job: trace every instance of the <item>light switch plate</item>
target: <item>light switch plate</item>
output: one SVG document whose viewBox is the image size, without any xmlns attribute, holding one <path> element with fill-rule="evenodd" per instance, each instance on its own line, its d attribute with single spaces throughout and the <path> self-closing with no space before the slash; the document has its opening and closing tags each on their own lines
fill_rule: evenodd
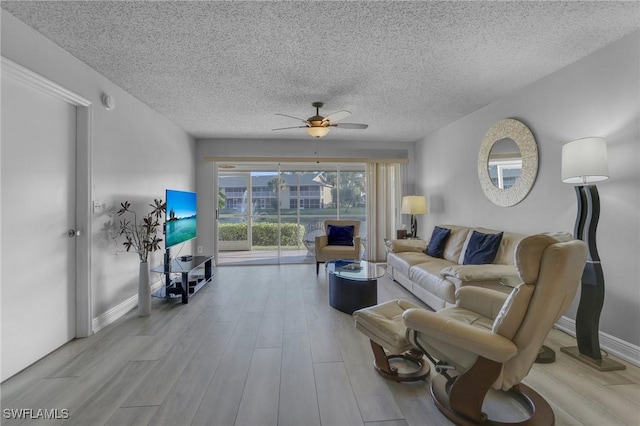
<svg viewBox="0 0 640 426">
<path fill-rule="evenodd" d="M 95 201 L 93 203 L 93 213 L 95 214 L 99 214 L 103 212 L 104 206 L 102 203 Z"/>
</svg>

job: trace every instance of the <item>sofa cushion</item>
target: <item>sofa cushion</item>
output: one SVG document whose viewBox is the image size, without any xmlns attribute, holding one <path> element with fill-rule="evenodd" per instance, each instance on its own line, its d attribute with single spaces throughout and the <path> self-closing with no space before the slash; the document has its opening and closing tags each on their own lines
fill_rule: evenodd
<svg viewBox="0 0 640 426">
<path fill-rule="evenodd" d="M 389 253 L 387 257 L 387 262 L 388 266 L 399 271 L 401 273 L 407 277 L 409 277 L 409 271 L 412 266 L 422 263 L 429 259 L 422 251 L 418 252 L 406 251 L 408 252 L 393 253 Z"/>
<path fill-rule="evenodd" d="M 428 261 L 415 265 L 410 269 L 408 278 L 416 285 L 444 300 L 450 303 L 455 303 L 455 292 L 456 288 L 454 284 L 440 275 L 440 271 L 455 264 L 445 259 L 429 258 L 425 257 Z"/>
<path fill-rule="evenodd" d="M 443 258 L 444 252 L 444 248 L 451 231 L 450 229 L 437 226 L 435 226 L 432 233 L 430 240 L 425 251 L 427 255 L 438 258 Z"/>
<path fill-rule="evenodd" d="M 472 235 L 469 239 L 465 252 L 463 263 L 463 265 L 475 265 L 488 264 L 492 263 L 495 258 L 501 242 L 503 234 L 502 232 L 495 234 L 486 234 L 476 231 L 472 231 Z"/>
<path fill-rule="evenodd" d="M 443 269 L 439 274 L 446 278 L 452 277 L 464 282 L 485 281 L 497 281 L 501 279 L 518 279 L 518 273 L 515 265 L 498 265 L 494 264 L 472 265 L 457 265 L 457 264 Z"/>
<path fill-rule="evenodd" d="M 399 240 L 386 240 L 385 243 L 388 252 L 392 252 L 396 253 L 403 252 L 418 252 L 423 253 L 426 247 L 425 241 L 420 239 L 403 239 Z"/>
<path fill-rule="evenodd" d="M 470 233 L 470 228 L 466 227 L 451 225 L 443 225 L 440 227 L 445 227 L 451 230 L 444 248 L 443 258 L 452 262 L 458 263 L 461 255 L 462 249 L 468 234 Z"/>
<path fill-rule="evenodd" d="M 353 246 L 342 246 L 338 245 L 332 246 L 329 245 L 322 248 L 322 259 L 340 259 L 353 260 L 354 256 L 355 250 Z"/>
<path fill-rule="evenodd" d="M 328 225 L 328 244 L 332 245 L 353 246 L 354 242 L 353 243 L 354 231 L 355 229 L 353 225 L 343 226 L 332 225 Z"/>
</svg>

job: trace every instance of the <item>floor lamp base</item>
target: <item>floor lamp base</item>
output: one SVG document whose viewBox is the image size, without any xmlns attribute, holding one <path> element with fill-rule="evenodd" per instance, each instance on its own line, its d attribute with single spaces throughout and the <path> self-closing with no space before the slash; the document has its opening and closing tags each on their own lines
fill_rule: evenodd
<svg viewBox="0 0 640 426">
<path fill-rule="evenodd" d="M 580 353 L 578 347 L 574 346 L 575 347 L 560 347 L 561 352 L 565 353 L 572 357 L 597 370 L 603 372 L 621 370 L 625 370 L 626 366 L 618 362 L 607 357 L 600 359 L 595 359 L 588 356 Z"/>
<path fill-rule="evenodd" d="M 540 350 L 535 362 L 536 363 L 544 364 L 551 363 L 555 362 L 556 358 L 556 356 L 555 351 L 547 346 L 543 345 Z"/>
</svg>

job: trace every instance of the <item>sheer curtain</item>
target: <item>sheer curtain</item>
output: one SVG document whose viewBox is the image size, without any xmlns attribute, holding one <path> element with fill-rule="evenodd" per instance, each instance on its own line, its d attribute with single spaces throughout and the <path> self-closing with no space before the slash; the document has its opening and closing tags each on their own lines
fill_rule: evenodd
<svg viewBox="0 0 640 426">
<path fill-rule="evenodd" d="M 367 238 L 366 251 L 366 260 L 373 262 L 386 262 L 386 252 L 384 242 L 384 238 L 393 239 L 400 222 L 399 210 L 403 175 L 402 171 L 403 165 L 395 163 L 382 163 L 368 162 L 366 166 L 367 208 L 367 225 L 366 234 Z"/>
</svg>

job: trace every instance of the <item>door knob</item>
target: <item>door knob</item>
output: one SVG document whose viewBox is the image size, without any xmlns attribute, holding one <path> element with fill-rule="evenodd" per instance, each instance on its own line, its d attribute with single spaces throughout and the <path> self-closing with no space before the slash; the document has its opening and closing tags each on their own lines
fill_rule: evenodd
<svg viewBox="0 0 640 426">
<path fill-rule="evenodd" d="M 69 229 L 68 232 L 68 237 L 71 238 L 78 236 L 80 236 L 80 232 L 79 230 Z"/>
</svg>

